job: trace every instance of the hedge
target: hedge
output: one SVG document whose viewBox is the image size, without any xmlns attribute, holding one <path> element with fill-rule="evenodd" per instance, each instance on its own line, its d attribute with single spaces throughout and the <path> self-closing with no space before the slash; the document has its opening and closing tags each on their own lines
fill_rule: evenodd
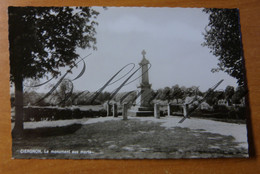
<svg viewBox="0 0 260 174">
<path fill-rule="evenodd" d="M 27 107 L 29 108 L 24 108 L 24 121 L 32 121 L 51 120 L 59 120 L 72 119 L 89 118 L 93 118 L 102 116 L 103 117 L 107 115 L 107 114 L 106 110 L 102 109 L 98 111 L 89 110 L 83 111 L 78 108 L 74 109 L 52 108 L 41 108 Z"/>
<path fill-rule="evenodd" d="M 246 108 L 244 107 L 231 108 L 229 109 L 226 107 L 217 107 L 219 108 L 215 108 L 214 111 L 199 110 L 199 109 L 195 111 L 192 113 L 191 114 L 192 117 L 200 117 L 211 118 L 224 119 L 228 119 L 245 120 L 246 118 Z"/>
</svg>

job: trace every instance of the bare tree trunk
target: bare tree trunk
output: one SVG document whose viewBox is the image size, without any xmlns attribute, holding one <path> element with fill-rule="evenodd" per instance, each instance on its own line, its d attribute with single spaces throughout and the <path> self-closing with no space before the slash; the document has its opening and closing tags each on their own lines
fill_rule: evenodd
<svg viewBox="0 0 260 174">
<path fill-rule="evenodd" d="M 12 132 L 13 137 L 19 137 L 23 135 L 23 81 L 22 77 L 16 77 L 15 82 L 15 124 L 14 128 Z"/>
</svg>

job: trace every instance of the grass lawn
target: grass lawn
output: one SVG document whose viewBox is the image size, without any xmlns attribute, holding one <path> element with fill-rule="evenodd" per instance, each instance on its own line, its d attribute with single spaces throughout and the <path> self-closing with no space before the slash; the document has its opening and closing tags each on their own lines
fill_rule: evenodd
<svg viewBox="0 0 260 174">
<path fill-rule="evenodd" d="M 120 119 L 116 120 L 112 119 L 102 122 L 96 122 L 89 124 L 74 124 L 57 127 L 45 127 L 25 130 L 25 137 L 21 139 L 13 139 L 13 158 L 59 158 L 82 159 L 97 159 L 102 158 L 109 159 L 113 158 L 120 159 L 132 158 L 130 159 L 143 158 L 207 158 L 230 157 L 247 157 L 247 149 L 240 146 L 233 136 L 224 135 L 208 132 L 202 129 L 191 129 L 177 126 L 170 128 L 163 127 L 160 122 L 145 121 L 141 121 L 137 119 L 131 119 L 124 121 Z M 24 149 L 39 149 L 41 153 L 30 153 Z M 44 152 L 50 151 L 45 154 Z"/>
</svg>

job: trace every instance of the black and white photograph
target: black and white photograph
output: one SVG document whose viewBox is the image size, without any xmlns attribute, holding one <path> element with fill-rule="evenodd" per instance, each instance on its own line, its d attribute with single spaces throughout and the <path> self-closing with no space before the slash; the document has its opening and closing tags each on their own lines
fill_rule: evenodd
<svg viewBox="0 0 260 174">
<path fill-rule="evenodd" d="M 194 158 L 248 158 L 247 120 L 249 116 L 248 92 L 244 62 L 242 40 L 240 29 L 239 9 L 192 8 L 144 7 L 8 7 L 10 69 L 10 86 L 12 153 L 13 159 L 171 159 Z"/>
</svg>

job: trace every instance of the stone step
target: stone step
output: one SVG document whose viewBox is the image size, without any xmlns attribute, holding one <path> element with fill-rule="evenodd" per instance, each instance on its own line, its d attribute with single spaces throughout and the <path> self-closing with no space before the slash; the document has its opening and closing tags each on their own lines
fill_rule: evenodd
<svg viewBox="0 0 260 174">
<path fill-rule="evenodd" d="M 155 109 L 152 107 L 142 107 L 138 106 L 134 106 L 130 108 L 130 110 L 137 111 L 152 111 Z"/>
<path fill-rule="evenodd" d="M 140 117 L 145 116 L 149 116 L 153 117 L 154 116 L 154 112 L 152 111 L 140 111 L 132 110 L 128 110 L 127 115 L 130 116 L 135 116 L 139 117 L 140 115 Z"/>
</svg>

